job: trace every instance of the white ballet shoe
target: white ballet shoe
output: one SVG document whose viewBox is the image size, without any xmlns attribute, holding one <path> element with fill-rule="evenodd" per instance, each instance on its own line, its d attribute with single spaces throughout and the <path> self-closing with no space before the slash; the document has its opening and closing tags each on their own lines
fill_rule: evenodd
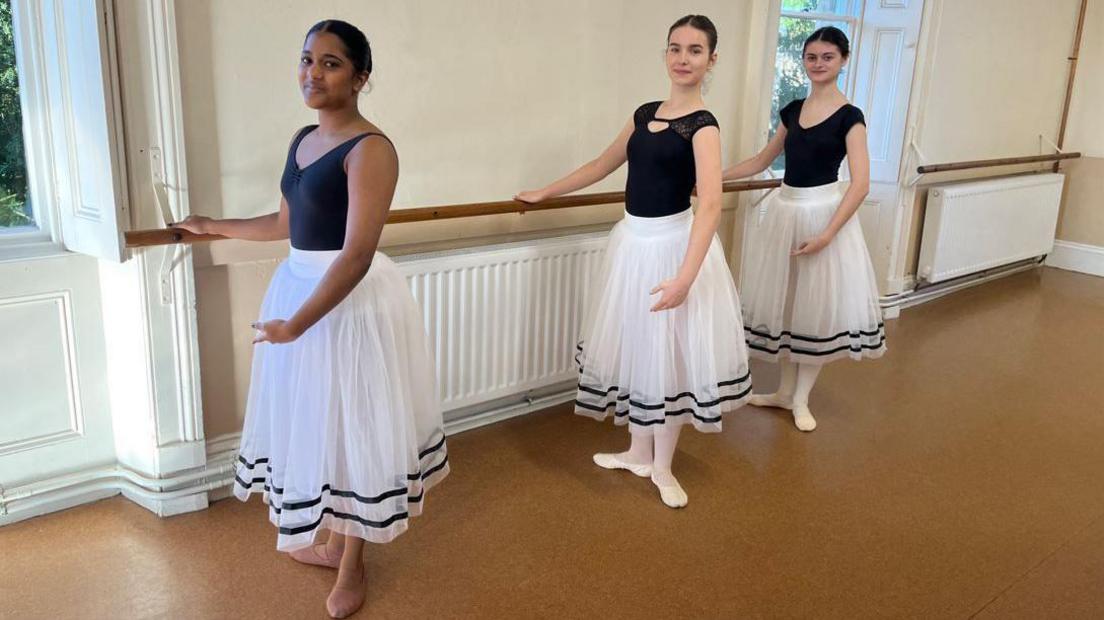
<svg viewBox="0 0 1104 620">
<path fill-rule="evenodd" d="M 752 394 L 748 400 L 748 404 L 759 407 L 770 407 L 786 409 L 793 409 L 792 396 L 780 395 L 777 393 L 769 394 Z"/>
<path fill-rule="evenodd" d="M 651 465 L 645 464 L 635 464 L 626 462 L 620 458 L 620 454 L 602 453 L 593 454 L 593 459 L 594 463 L 603 468 L 612 470 L 617 469 L 621 469 L 626 470 L 640 477 L 648 477 L 652 474 L 652 469 Z"/>
<path fill-rule="evenodd" d="M 792 410 L 795 426 L 800 430 L 806 432 L 813 431 L 817 425 L 816 421 L 807 405 L 795 405 Z"/>
<path fill-rule="evenodd" d="M 686 506 L 688 502 L 688 496 L 676 479 L 670 475 L 670 480 L 674 484 L 666 483 L 661 484 L 652 474 L 651 480 L 659 490 L 661 499 L 666 506 L 676 509 L 681 508 Z"/>
</svg>

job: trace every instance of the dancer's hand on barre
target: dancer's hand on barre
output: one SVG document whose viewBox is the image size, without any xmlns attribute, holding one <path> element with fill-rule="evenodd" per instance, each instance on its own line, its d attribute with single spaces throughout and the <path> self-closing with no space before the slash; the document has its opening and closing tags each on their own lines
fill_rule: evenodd
<svg viewBox="0 0 1104 620">
<path fill-rule="evenodd" d="M 685 300 L 688 294 L 692 282 L 685 282 L 678 278 L 669 280 L 665 280 L 650 291 L 652 295 L 662 293 L 660 300 L 651 308 L 651 312 L 674 309 L 681 305 Z"/>
<path fill-rule="evenodd" d="M 246 219 L 219 219 L 195 215 L 190 215 L 180 222 L 169 223 L 169 228 L 186 230 L 195 234 L 221 235 L 228 238 L 255 241 L 271 241 L 289 238 L 289 216 L 286 200 L 281 199 L 280 211 Z"/>
<path fill-rule="evenodd" d="M 520 201 L 526 203 L 532 204 L 541 202 L 547 199 L 546 193 L 542 190 L 529 190 L 520 192 L 514 196 L 514 200 Z"/>
<path fill-rule="evenodd" d="M 810 255 L 815 254 L 831 243 L 832 237 L 823 233 L 801 243 L 796 250 L 791 251 L 791 256 Z"/>
<path fill-rule="evenodd" d="M 195 234 L 208 234 L 211 230 L 211 225 L 214 220 L 206 216 L 190 215 L 180 222 L 170 223 L 167 225 L 171 228 L 178 228 L 186 230 Z"/>
<path fill-rule="evenodd" d="M 257 330 L 257 332 L 252 344 L 257 344 L 263 342 L 267 342 L 275 344 L 289 343 L 297 339 L 301 334 L 287 321 L 280 319 L 276 319 L 263 322 L 255 322 L 250 325 Z"/>
</svg>

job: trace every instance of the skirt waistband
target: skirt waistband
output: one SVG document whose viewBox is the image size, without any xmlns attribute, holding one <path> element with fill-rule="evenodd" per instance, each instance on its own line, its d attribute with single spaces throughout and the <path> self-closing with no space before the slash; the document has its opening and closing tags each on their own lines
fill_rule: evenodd
<svg viewBox="0 0 1104 620">
<path fill-rule="evenodd" d="M 804 187 L 795 187 L 787 185 L 783 183 L 780 188 L 780 196 L 787 199 L 800 200 L 833 198 L 842 194 L 842 183 L 838 181 L 820 186 Z"/>
<path fill-rule="evenodd" d="M 342 250 L 325 250 L 319 251 L 303 250 L 291 247 L 289 253 L 287 263 L 292 272 L 297 276 L 304 277 L 320 277 L 325 274 L 329 267 L 340 254 Z M 386 256 L 377 251 L 373 257 L 372 266 L 376 265 L 380 258 Z"/>
<path fill-rule="evenodd" d="M 629 232 L 637 236 L 650 237 L 661 236 L 689 231 L 693 221 L 693 214 L 692 209 L 688 208 L 683 211 L 672 215 L 659 217 L 642 217 L 632 215 L 626 212 L 623 221 Z"/>
</svg>

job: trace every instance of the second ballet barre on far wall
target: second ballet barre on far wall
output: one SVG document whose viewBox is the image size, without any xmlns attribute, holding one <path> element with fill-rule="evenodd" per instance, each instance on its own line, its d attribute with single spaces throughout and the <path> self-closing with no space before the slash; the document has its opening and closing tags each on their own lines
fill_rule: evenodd
<svg viewBox="0 0 1104 620">
<path fill-rule="evenodd" d="M 557 197 L 535 204 L 524 203 L 516 200 L 391 210 L 386 224 L 422 222 L 458 218 L 516 213 L 521 214 L 534 211 L 619 203 L 625 200 L 625 192 L 605 192 Z M 130 231 L 125 233 L 126 248 L 135 248 L 182 243 L 186 244 L 227 239 L 220 235 L 199 235 L 178 229 L 168 228 Z M 723 192 L 734 192 L 770 189 L 780 186 L 781 181 L 776 179 L 746 181 L 731 181 L 723 184 Z"/>
<path fill-rule="evenodd" d="M 1063 160 L 1081 158 L 1081 152 L 1071 152 L 1069 153 L 1059 153 L 1044 155 L 1015 157 L 967 161 L 938 164 L 922 165 L 917 167 L 916 172 L 920 174 L 989 167 L 1047 162 L 1055 162 Z"/>
</svg>

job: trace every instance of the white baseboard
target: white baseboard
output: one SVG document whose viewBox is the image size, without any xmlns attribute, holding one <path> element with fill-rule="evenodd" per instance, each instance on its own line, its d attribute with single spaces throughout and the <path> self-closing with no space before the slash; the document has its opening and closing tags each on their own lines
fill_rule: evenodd
<svg viewBox="0 0 1104 620">
<path fill-rule="evenodd" d="M 879 301 L 885 320 L 899 318 L 901 310 L 916 306 L 942 297 L 964 289 L 969 288 L 1018 273 L 1035 269 L 1040 266 L 1039 259 L 1029 259 L 967 276 L 925 287 L 921 289 L 908 289 L 898 294 L 882 296 Z"/>
<path fill-rule="evenodd" d="M 165 517 L 206 508 L 208 504 L 208 492 L 229 486 L 233 479 L 239 434 L 235 433 L 215 439 L 208 445 L 207 462 L 201 467 L 176 473 L 163 478 L 150 478 L 118 464 L 58 476 L 17 487 L 0 489 L 0 526 L 81 504 L 120 494 L 160 516 Z"/>
<path fill-rule="evenodd" d="M 127 489 L 122 489 L 122 495 L 160 517 L 168 517 L 204 509 L 208 507 L 208 495 L 204 492 L 198 491 L 192 494 L 170 499 L 158 499 L 145 497 L 132 492 Z"/>
<path fill-rule="evenodd" d="M 573 383 L 569 388 L 559 389 L 551 393 L 539 396 L 527 397 L 521 402 L 504 402 L 498 405 L 492 405 L 482 410 L 478 409 L 469 414 L 447 420 L 444 425 L 444 431 L 448 437 L 465 431 L 488 425 L 511 418 L 531 413 L 574 400 L 576 391 Z"/>
<path fill-rule="evenodd" d="M 120 491 L 111 484 L 100 484 L 80 488 L 66 489 L 21 501 L 17 504 L 10 508 L 0 508 L 0 527 L 38 516 L 74 507 L 118 495 Z"/>
<path fill-rule="evenodd" d="M 1096 276 L 1104 278 L 1104 247 L 1060 240 L 1056 240 L 1053 251 L 1048 255 L 1045 265 L 1052 267 Z"/>
</svg>

